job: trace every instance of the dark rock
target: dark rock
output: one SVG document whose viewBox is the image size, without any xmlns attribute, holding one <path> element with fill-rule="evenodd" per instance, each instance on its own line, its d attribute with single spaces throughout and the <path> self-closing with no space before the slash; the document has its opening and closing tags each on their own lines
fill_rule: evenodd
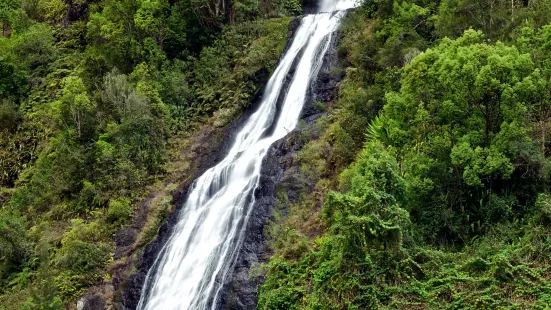
<svg viewBox="0 0 551 310">
<path fill-rule="evenodd" d="M 133 249 L 133 245 L 136 240 L 137 236 L 137 231 L 133 228 L 127 227 L 118 231 L 115 236 L 115 240 L 116 246 L 114 256 L 113 258 L 116 260 L 122 257 L 127 255 Z"/>
<path fill-rule="evenodd" d="M 290 22 L 288 27 L 290 32 L 289 38 L 290 37 L 292 37 L 292 35 L 300 25 L 301 21 L 301 18 L 295 17 Z"/>
<path fill-rule="evenodd" d="M 117 246 L 127 246 L 131 245 L 135 242 L 137 235 L 137 233 L 135 229 L 126 227 L 128 228 L 124 228 L 117 232 L 114 239 Z"/>
<path fill-rule="evenodd" d="M 302 3 L 303 10 L 305 14 L 312 14 L 316 12 L 318 7 L 318 0 L 303 0 Z"/>
<path fill-rule="evenodd" d="M 302 147 L 302 140 L 297 139 L 299 144 L 287 143 L 289 139 L 284 139 L 275 143 L 270 149 L 263 162 L 261 178 L 258 186 L 254 194 L 256 200 L 246 230 L 245 238 L 234 266 L 232 274 L 228 277 L 216 306 L 217 309 L 255 309 L 258 301 L 258 290 L 263 281 L 262 276 L 250 277 L 251 270 L 258 267 L 270 257 L 270 250 L 265 241 L 265 226 L 269 221 L 277 204 L 275 196 L 277 186 L 284 177 L 286 168 L 290 168 L 286 159 Z"/>
<path fill-rule="evenodd" d="M 141 270 L 132 275 L 127 282 L 127 288 L 126 293 L 123 297 L 123 304 L 125 309 L 136 309 L 141 295 L 141 289 L 144 283 L 146 278 L 147 272 L 141 272 Z"/>
<path fill-rule="evenodd" d="M 77 310 L 105 310 L 107 309 L 104 301 L 101 295 L 86 295 L 84 296 L 78 300 L 77 305 Z"/>
<path fill-rule="evenodd" d="M 310 87 L 310 94 L 301 113 L 301 118 L 309 123 L 318 116 L 319 113 L 324 112 L 320 105 L 316 104 L 318 102 L 325 104 L 333 102 L 336 98 L 338 90 L 337 85 L 344 77 L 344 70 L 341 70 L 338 65 L 338 59 L 337 46 L 341 35 L 337 32 L 333 37 L 327 52 L 324 57 L 322 66 L 315 80 Z"/>
</svg>

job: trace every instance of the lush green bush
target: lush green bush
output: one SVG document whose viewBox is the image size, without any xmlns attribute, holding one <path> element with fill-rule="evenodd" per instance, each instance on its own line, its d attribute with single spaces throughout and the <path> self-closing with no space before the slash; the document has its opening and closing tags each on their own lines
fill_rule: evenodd
<svg viewBox="0 0 551 310">
<path fill-rule="evenodd" d="M 5 286 L 26 262 L 31 250 L 30 241 L 27 236 L 27 233 L 25 229 L 26 224 L 25 219 L 21 217 L 18 213 L 0 210 L 0 254 L 0 277 L 2 286 Z"/>
<path fill-rule="evenodd" d="M 85 288 L 101 277 L 101 271 L 111 257 L 112 246 L 102 241 L 105 240 L 105 234 L 108 232 L 105 225 L 98 221 L 86 223 L 79 219 L 74 219 L 71 224 L 71 228 L 63 236 L 61 240 L 61 247 L 56 252 L 54 260 L 54 266 L 63 270 L 59 275 L 54 278 L 54 281 L 62 297 L 75 298 Z"/>
<path fill-rule="evenodd" d="M 126 222 L 130 218 L 132 211 L 131 207 L 131 203 L 129 199 L 122 198 L 118 200 L 113 200 L 109 202 L 109 207 L 107 213 L 107 220 L 110 222 L 117 222 L 122 223 Z"/>
<path fill-rule="evenodd" d="M 533 193 L 531 201 L 516 201 L 515 206 L 533 203 L 533 197 L 545 180 L 536 177 L 543 174 L 542 155 L 538 149 L 538 142 L 531 137 L 528 120 L 538 120 L 528 107 L 537 106 L 546 95 L 545 90 L 546 81 L 527 54 L 520 54 L 516 48 L 499 43 L 492 45 L 482 44 L 483 34 L 471 30 L 455 41 L 444 39 L 440 45 L 420 55 L 403 71 L 401 93 L 387 93 L 384 111 L 384 127 L 388 136 L 388 143 L 399 150 L 398 158 L 403 162 L 405 173 L 411 176 L 413 181 L 410 185 L 412 194 L 410 209 L 417 214 L 419 223 L 435 237 L 447 231 L 464 238 L 470 225 L 479 221 L 485 224 L 484 218 L 488 219 L 488 208 L 495 208 L 502 196 L 512 192 L 514 202 L 519 187 Z M 531 163 L 525 169 L 536 171 L 534 180 L 518 179 L 513 175 L 520 163 Z M 440 214 L 419 208 L 431 202 L 443 204 L 435 209 L 447 210 Z M 531 184 L 532 190 L 518 183 Z M 437 223 L 447 223 L 451 224 L 446 227 Z M 450 220 L 445 222 L 442 216 Z"/>
</svg>

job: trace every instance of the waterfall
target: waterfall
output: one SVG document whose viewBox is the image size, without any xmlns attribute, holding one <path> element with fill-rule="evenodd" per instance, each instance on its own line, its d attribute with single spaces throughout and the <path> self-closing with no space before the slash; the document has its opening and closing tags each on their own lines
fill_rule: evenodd
<svg viewBox="0 0 551 310">
<path fill-rule="evenodd" d="M 219 164 L 208 170 L 194 182 L 188 198 L 181 210 L 171 236 L 159 254 L 147 275 L 138 306 L 139 310 L 205 309 L 214 307 L 222 286 L 240 248 L 254 201 L 253 193 L 259 182 L 262 161 L 272 143 L 282 138 L 296 126 L 309 89 L 322 64 L 324 55 L 346 9 L 354 7 L 356 0 L 324 0 L 320 5 L 318 14 L 304 16 L 286 52 L 266 85 L 258 110 L 252 114 L 238 133 L 228 154 Z M 287 89 L 286 78 L 294 63 L 296 68 Z M 276 105 L 278 101 L 283 102 L 278 112 Z"/>
</svg>

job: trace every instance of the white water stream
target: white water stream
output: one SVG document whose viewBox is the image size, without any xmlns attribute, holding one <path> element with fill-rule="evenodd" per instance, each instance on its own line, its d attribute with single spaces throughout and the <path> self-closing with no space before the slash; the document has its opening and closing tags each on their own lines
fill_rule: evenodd
<svg viewBox="0 0 551 310">
<path fill-rule="evenodd" d="M 344 15 L 343 10 L 354 7 L 356 0 L 325 0 L 320 4 L 319 13 L 303 17 L 288 49 L 267 84 L 258 110 L 248 119 L 238 134 L 227 156 L 218 164 L 196 180 L 182 209 L 172 235 L 160 253 L 146 278 L 138 306 L 139 310 L 207 309 L 215 307 L 220 290 L 239 250 L 254 201 L 253 192 L 258 185 L 262 161 L 272 143 L 283 137 L 296 126 L 312 80 L 316 77 L 333 35 Z M 287 90 L 283 89 L 293 62 L 298 65 Z M 280 95 L 285 97 L 278 115 L 276 111 L 276 104 Z M 270 126 L 272 134 L 266 134 Z"/>
</svg>

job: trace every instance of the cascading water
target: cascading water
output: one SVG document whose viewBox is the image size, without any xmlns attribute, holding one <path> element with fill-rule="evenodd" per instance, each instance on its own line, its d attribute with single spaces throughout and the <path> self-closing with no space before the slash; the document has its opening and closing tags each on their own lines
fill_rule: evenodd
<svg viewBox="0 0 551 310">
<path fill-rule="evenodd" d="M 182 210 L 172 235 L 163 248 L 146 278 L 138 306 L 142 310 L 201 309 L 214 308 L 221 288 L 239 250 L 254 201 L 253 191 L 258 185 L 262 161 L 272 143 L 283 137 L 296 126 L 312 80 L 316 77 L 332 37 L 344 14 L 343 10 L 354 7 L 356 0 L 325 0 L 320 5 L 318 14 L 305 16 L 295 34 L 291 44 L 266 86 L 258 111 L 252 114 L 238 134 L 228 154 L 221 162 L 197 179 Z M 284 89 L 285 80 L 294 62 L 298 64 L 288 88 Z M 280 96 L 284 96 L 280 114 L 276 113 L 276 104 Z"/>
</svg>

